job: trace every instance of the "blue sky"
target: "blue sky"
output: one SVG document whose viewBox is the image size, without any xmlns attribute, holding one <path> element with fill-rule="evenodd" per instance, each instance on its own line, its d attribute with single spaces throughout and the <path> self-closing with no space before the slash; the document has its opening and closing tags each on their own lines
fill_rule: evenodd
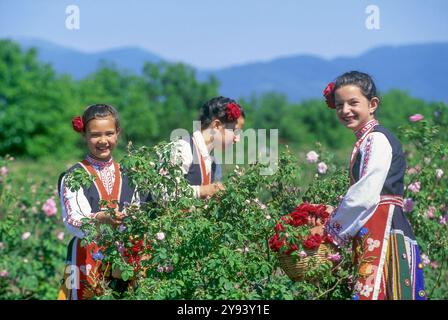
<svg viewBox="0 0 448 320">
<path fill-rule="evenodd" d="M 216 68 L 249 62 L 269 60 L 278 57 L 299 54 L 312 54 L 327 58 L 358 55 L 371 48 L 382 45 L 393 45 L 448 41 L 448 0 L 347 0 L 335 1 L 313 0 L 231 0 L 227 1 L 209 0 L 125 0 L 0 0 L 0 38 L 11 37 L 27 37 L 40 38 L 87 52 L 125 46 L 138 46 L 173 61 L 182 61 L 201 68 Z M 366 7 L 372 4 L 380 8 L 380 30 L 369 30 L 365 27 Z M 80 10 L 80 30 L 68 30 L 65 26 L 66 15 L 65 10 L 68 5 L 77 5 Z"/>
</svg>

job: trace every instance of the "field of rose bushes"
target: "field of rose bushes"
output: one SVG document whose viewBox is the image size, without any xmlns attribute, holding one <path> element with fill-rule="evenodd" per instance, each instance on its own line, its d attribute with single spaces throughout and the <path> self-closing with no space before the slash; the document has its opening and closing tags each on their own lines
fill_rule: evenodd
<svg viewBox="0 0 448 320">
<path fill-rule="evenodd" d="M 108 248 L 98 256 L 104 261 L 120 269 L 122 278 L 135 280 L 136 285 L 120 296 L 105 283 L 101 284 L 104 295 L 100 299 L 348 299 L 352 297 L 353 276 L 350 264 L 350 251 L 345 249 L 331 255 L 332 263 L 310 271 L 309 277 L 299 282 L 292 282 L 279 267 L 277 253 L 269 248 L 278 222 L 302 202 L 321 203 L 336 206 L 348 183 L 346 166 L 337 164 L 334 155 L 317 144 L 313 150 L 290 151 L 287 147 L 279 159 L 279 169 L 271 176 L 259 175 L 262 164 L 233 167 L 226 172 L 227 191 L 205 202 L 193 199 L 178 168 L 169 162 L 169 145 L 161 144 L 153 148 L 130 148 L 120 163 L 129 170 L 131 181 L 142 187 L 141 192 L 151 192 L 155 201 L 142 207 L 131 206 L 128 210 L 129 217 L 120 228 L 85 226 L 88 241 L 94 239 Z M 63 274 L 66 246 L 71 238 L 62 225 L 56 188 L 57 174 L 64 169 L 64 164 L 43 167 L 39 164 L 25 163 L 6 155 L 0 158 L 0 299 L 55 299 Z M 429 299 L 448 299 L 448 268 L 447 264 L 448 242 L 447 221 L 448 153 L 446 127 L 432 119 L 422 119 L 416 116 L 398 130 L 409 163 L 406 178 L 405 210 L 420 243 L 426 279 L 426 287 Z M 129 241 L 130 237 L 148 245 L 139 247 L 139 254 L 147 254 L 150 258 L 139 261 L 123 259 L 123 252 L 134 247 L 136 242 Z M 80 177 L 76 183 L 90 183 Z M 317 273 L 320 277 L 318 282 L 312 280 Z"/>
</svg>

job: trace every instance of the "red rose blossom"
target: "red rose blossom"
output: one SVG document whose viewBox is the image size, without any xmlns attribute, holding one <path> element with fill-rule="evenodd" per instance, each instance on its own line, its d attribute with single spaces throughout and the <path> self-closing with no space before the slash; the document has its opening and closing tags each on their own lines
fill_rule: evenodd
<svg viewBox="0 0 448 320">
<path fill-rule="evenodd" d="M 323 241 L 329 243 L 333 243 L 334 241 L 333 237 L 329 234 L 327 232 L 324 236 L 324 237 Z"/>
<path fill-rule="evenodd" d="M 295 227 L 298 227 L 304 225 L 308 223 L 308 219 L 309 215 L 304 211 L 301 211 L 297 210 L 291 213 L 292 221 L 291 225 Z"/>
<path fill-rule="evenodd" d="M 316 234 L 308 237 L 303 243 L 304 247 L 311 250 L 319 248 L 319 247 L 322 242 L 322 238 L 320 235 Z"/>
<path fill-rule="evenodd" d="M 237 120 L 241 115 L 241 111 L 239 106 L 235 103 L 228 103 L 227 106 L 226 110 L 227 120 L 231 121 L 232 122 Z"/>
<path fill-rule="evenodd" d="M 277 223 L 275 227 L 276 234 L 277 233 L 280 231 L 284 231 L 284 226 L 282 225 L 283 224 Z"/>
<path fill-rule="evenodd" d="M 278 234 L 274 234 L 269 240 L 269 246 L 271 249 L 272 250 L 276 252 L 280 252 L 279 251 L 283 244 L 283 241 L 280 241 Z"/>
<path fill-rule="evenodd" d="M 333 91 L 334 91 L 335 84 L 334 82 L 330 82 L 326 87 L 323 92 L 323 94 L 326 99 L 327 106 L 333 109 L 335 109 L 336 108 Z"/>
<path fill-rule="evenodd" d="M 82 118 L 79 116 L 72 118 L 72 126 L 75 131 L 80 133 L 83 132 L 84 128 L 84 126 Z"/>
</svg>

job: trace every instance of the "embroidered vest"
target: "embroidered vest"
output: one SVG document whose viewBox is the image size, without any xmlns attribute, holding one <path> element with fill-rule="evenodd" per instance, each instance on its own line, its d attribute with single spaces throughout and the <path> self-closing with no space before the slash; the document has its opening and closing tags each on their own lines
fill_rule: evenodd
<svg viewBox="0 0 448 320">
<path fill-rule="evenodd" d="M 119 179 L 116 179 L 114 186 L 111 196 L 115 197 L 116 195 L 117 199 L 110 199 L 118 201 L 118 210 L 122 211 L 125 203 L 131 203 L 135 188 L 130 186 L 128 179 L 126 175 L 121 173 L 117 164 L 115 169 L 118 174 Z M 96 212 L 100 211 L 100 207 L 99 203 L 100 199 L 103 200 L 109 200 L 107 199 L 101 199 L 100 195 L 103 193 L 104 195 L 104 190 L 99 190 L 100 188 L 104 188 L 100 179 L 98 178 L 88 187 L 84 186 L 82 187 L 84 195 L 87 199 L 91 207 L 92 212 Z M 58 192 L 60 195 L 60 190 L 62 178 L 68 173 L 78 168 L 82 168 L 86 170 L 86 160 L 84 163 L 82 162 L 76 164 L 66 171 L 61 174 L 58 180 Z M 88 173 L 92 174 L 91 172 Z"/>
<path fill-rule="evenodd" d="M 391 146 L 392 150 L 392 161 L 382 190 L 380 195 L 390 195 L 390 194 L 403 196 L 404 192 L 404 176 L 406 168 L 406 163 L 404 154 L 402 150 L 401 144 L 397 138 L 387 129 L 380 125 L 374 126 L 373 132 L 380 132 L 384 134 L 388 140 Z M 357 152 L 356 159 L 352 167 L 352 175 L 355 181 L 359 180 L 362 156 L 361 152 Z"/>
<path fill-rule="evenodd" d="M 204 177 L 205 173 L 205 162 L 200 158 L 202 158 L 200 154 L 198 154 L 197 149 L 194 145 L 193 138 L 190 136 L 189 140 L 187 140 L 190 146 L 193 157 L 193 161 L 189 169 L 188 173 L 184 175 L 190 185 L 203 185 L 215 182 L 217 177 L 216 178 L 216 174 L 217 168 L 220 173 L 221 167 L 213 161 L 211 165 L 211 173 L 209 181 Z"/>
</svg>

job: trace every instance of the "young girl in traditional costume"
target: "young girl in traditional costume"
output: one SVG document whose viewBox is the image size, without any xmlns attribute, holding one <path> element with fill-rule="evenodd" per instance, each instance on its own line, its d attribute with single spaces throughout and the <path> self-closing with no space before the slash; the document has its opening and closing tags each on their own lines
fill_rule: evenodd
<svg viewBox="0 0 448 320">
<path fill-rule="evenodd" d="M 120 166 L 112 159 L 112 153 L 117 143 L 120 132 L 120 125 L 117 111 L 111 106 L 104 104 L 97 104 L 87 107 L 82 116 L 74 118 L 72 122 L 73 128 L 82 135 L 87 144 L 88 152 L 86 158 L 72 167 L 59 178 L 59 192 L 62 210 L 63 222 L 69 232 L 74 236 L 68 245 L 67 264 L 64 280 L 58 298 L 74 300 L 91 298 L 94 294 L 101 295 L 99 281 L 103 280 L 105 273 L 101 261 L 104 255 L 94 242 L 85 247 L 80 244 L 84 235 L 81 229 L 81 219 L 88 218 L 92 223 L 107 224 L 114 226 L 120 225 L 125 216 L 123 212 L 125 203 L 132 203 L 138 200 L 138 195 L 128 183 L 127 177 L 120 170 Z M 84 187 L 72 192 L 66 185 L 67 174 L 77 168 L 81 168 L 96 179 L 88 187 Z M 100 207 L 100 200 L 107 200 L 109 208 L 115 208 L 117 214 L 113 218 L 104 211 L 108 208 Z"/>
<path fill-rule="evenodd" d="M 182 171 L 192 188 L 196 198 L 206 198 L 212 196 L 221 190 L 225 189 L 224 185 L 220 182 L 221 178 L 221 164 L 216 162 L 212 154 L 215 149 L 225 150 L 230 147 L 239 140 L 239 131 L 243 128 L 245 119 L 244 111 L 234 100 L 220 96 L 210 100 L 203 105 L 200 112 L 200 128 L 194 131 L 192 136 L 178 141 L 173 154 L 173 160 L 181 162 Z"/>
<path fill-rule="evenodd" d="M 368 74 L 352 71 L 339 76 L 334 83 L 330 83 L 324 91 L 328 106 L 334 109 L 341 123 L 347 128 L 354 131 L 357 139 L 352 154 L 350 164 L 350 175 L 351 185 L 343 199 L 333 213 L 325 229 L 339 245 L 353 244 L 354 260 L 357 270 L 357 279 L 354 298 L 362 300 L 403 299 L 426 299 L 423 277 L 423 266 L 420 260 L 419 249 L 412 228 L 403 213 L 404 178 L 406 164 L 401 145 L 395 136 L 375 119 L 375 112 L 379 105 L 379 100 L 374 82 Z"/>
</svg>

